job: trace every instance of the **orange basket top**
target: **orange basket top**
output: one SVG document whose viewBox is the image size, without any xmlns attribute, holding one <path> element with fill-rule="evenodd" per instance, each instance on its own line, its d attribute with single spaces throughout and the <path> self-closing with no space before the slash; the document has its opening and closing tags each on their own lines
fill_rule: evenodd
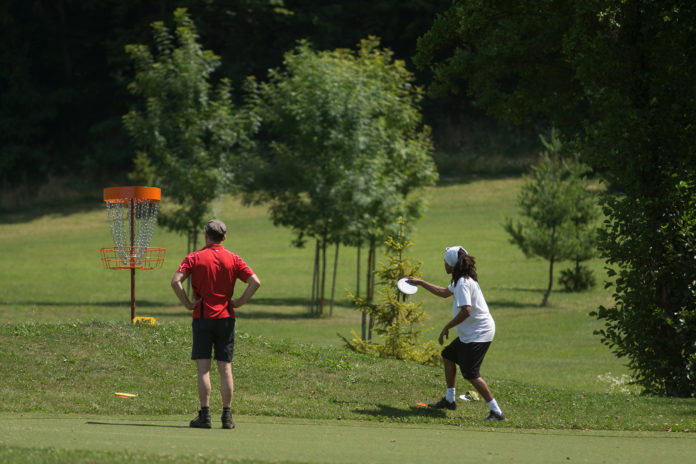
<svg viewBox="0 0 696 464">
<path fill-rule="evenodd" d="M 143 200 L 160 201 L 161 197 L 161 189 L 156 187 L 141 187 L 130 186 L 126 187 L 113 187 L 104 189 L 104 201 L 111 202 L 120 202 L 127 201 L 131 199 Z"/>
</svg>

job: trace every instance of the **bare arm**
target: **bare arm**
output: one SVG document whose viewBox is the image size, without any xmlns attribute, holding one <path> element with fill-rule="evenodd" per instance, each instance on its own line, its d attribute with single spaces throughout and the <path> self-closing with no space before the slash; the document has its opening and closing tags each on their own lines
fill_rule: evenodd
<svg viewBox="0 0 696 464">
<path fill-rule="evenodd" d="M 452 295 L 452 292 L 448 288 L 435 285 L 424 280 L 419 278 L 413 277 L 408 277 L 408 282 L 414 285 L 417 285 L 422 287 L 431 293 L 442 298 L 446 298 Z"/>
<path fill-rule="evenodd" d="M 471 315 L 471 306 L 467 305 L 465 306 L 461 306 L 458 314 L 444 326 L 439 336 L 438 340 L 440 345 L 443 345 L 445 338 L 448 338 L 448 333 L 450 329 L 456 326 L 462 322 Z"/>
<path fill-rule="evenodd" d="M 234 308 L 238 308 L 245 304 L 254 294 L 257 291 L 261 284 L 259 278 L 254 274 L 249 277 L 247 281 L 247 286 L 240 298 L 236 299 L 237 300 L 232 299 L 232 304 Z"/>
<path fill-rule="evenodd" d="M 177 271 L 172 278 L 171 285 L 175 293 L 180 301 L 188 310 L 193 311 L 200 301 L 201 300 L 196 300 L 193 302 L 189 301 L 182 284 L 189 276 L 181 272 Z"/>
</svg>

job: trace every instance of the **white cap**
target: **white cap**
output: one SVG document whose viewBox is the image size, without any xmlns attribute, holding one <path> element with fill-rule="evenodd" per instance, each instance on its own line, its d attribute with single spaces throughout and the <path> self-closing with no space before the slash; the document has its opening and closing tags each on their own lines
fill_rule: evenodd
<svg viewBox="0 0 696 464">
<path fill-rule="evenodd" d="M 444 259 L 449 266 L 453 267 L 457 264 L 458 260 L 458 252 L 461 248 L 468 256 L 468 252 L 461 246 L 454 246 L 452 247 L 447 247 L 445 252 Z"/>
</svg>

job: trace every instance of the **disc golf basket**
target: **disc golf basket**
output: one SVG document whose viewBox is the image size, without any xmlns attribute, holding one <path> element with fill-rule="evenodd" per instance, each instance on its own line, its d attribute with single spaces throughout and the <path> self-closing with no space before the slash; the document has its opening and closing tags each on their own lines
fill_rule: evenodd
<svg viewBox="0 0 696 464">
<path fill-rule="evenodd" d="M 130 270 L 131 278 L 131 321 L 135 320 L 135 270 L 151 270 L 161 268 L 165 257 L 165 248 L 149 247 L 157 221 L 161 192 L 159 188 L 151 187 L 113 187 L 104 189 L 104 200 L 106 204 L 109 223 L 114 246 L 107 248 L 101 248 L 101 259 L 105 269 L 120 270 Z"/>
</svg>

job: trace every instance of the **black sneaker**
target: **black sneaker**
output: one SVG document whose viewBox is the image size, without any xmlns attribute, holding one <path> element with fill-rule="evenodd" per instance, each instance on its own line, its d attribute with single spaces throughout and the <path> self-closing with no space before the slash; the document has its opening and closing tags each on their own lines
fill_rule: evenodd
<svg viewBox="0 0 696 464">
<path fill-rule="evenodd" d="M 508 420 L 507 419 L 503 413 L 498 414 L 492 411 L 491 410 L 489 415 L 485 420 L 485 422 L 504 421 Z"/>
<path fill-rule="evenodd" d="M 222 428 L 225 429 L 231 429 L 235 428 L 235 424 L 233 420 L 232 416 L 230 412 L 223 412 L 221 419 L 222 423 Z"/>
<path fill-rule="evenodd" d="M 199 411 L 198 417 L 190 421 L 190 427 L 195 428 L 204 428 L 211 429 L 211 419 L 209 414 L 205 414 L 201 411 Z"/>
<path fill-rule="evenodd" d="M 436 403 L 434 403 L 428 404 L 428 407 L 433 408 L 441 409 L 456 410 L 457 408 L 456 402 L 450 402 L 445 398 L 447 397 L 444 397 Z"/>
</svg>

